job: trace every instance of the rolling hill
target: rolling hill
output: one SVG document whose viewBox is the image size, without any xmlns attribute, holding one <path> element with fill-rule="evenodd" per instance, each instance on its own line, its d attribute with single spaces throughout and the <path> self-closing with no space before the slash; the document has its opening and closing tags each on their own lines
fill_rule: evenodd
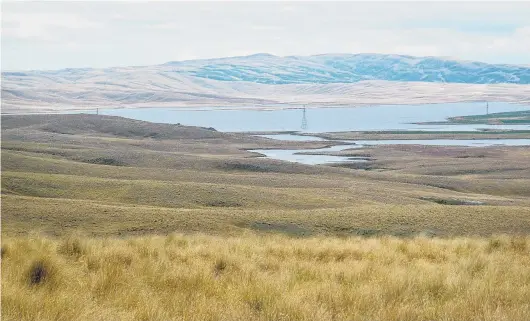
<svg viewBox="0 0 530 321">
<path fill-rule="evenodd" d="M 164 67 L 172 68 L 175 73 L 223 81 L 244 81 L 268 84 L 302 84 L 353 83 L 365 80 L 410 81 L 480 84 L 496 84 L 503 83 L 530 84 L 530 67 L 515 65 L 498 65 L 469 61 L 461 61 L 432 57 L 418 57 L 399 55 L 367 54 L 329 54 L 309 56 L 295 56 L 279 57 L 268 54 L 256 54 L 250 56 L 203 60 L 165 63 Z"/>
<path fill-rule="evenodd" d="M 128 107 L 176 107 L 221 106 L 244 107 L 308 104 L 318 106 L 364 104 L 397 104 L 489 100 L 517 102 L 528 102 L 530 98 L 530 67 L 519 65 L 496 65 L 477 62 L 460 61 L 431 57 L 420 57 L 372 54 L 331 54 L 311 56 L 296 56 L 280 57 L 267 54 L 258 54 L 250 56 L 173 62 L 152 66 L 118 67 L 99 69 L 84 68 L 49 71 L 11 71 L 2 73 L 2 113 L 42 112 L 69 109 L 82 109 Z"/>
</svg>

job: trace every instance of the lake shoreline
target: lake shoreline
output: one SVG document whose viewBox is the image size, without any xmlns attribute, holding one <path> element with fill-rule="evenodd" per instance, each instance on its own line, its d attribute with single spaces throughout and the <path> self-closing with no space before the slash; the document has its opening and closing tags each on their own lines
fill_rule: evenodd
<svg viewBox="0 0 530 321">
<path fill-rule="evenodd" d="M 367 131 L 324 132 L 322 133 L 296 133 L 296 135 L 312 137 L 317 137 L 328 140 L 414 140 L 430 140 L 443 139 L 462 140 L 485 139 L 526 139 L 530 138 L 530 130 L 503 130 L 499 131 L 476 131 L 472 132 L 458 131 L 450 132 L 452 131 L 375 131 L 371 132 Z"/>
<path fill-rule="evenodd" d="M 293 141 L 305 141 L 300 138 L 307 137 L 307 141 L 314 140 L 314 138 L 319 138 L 314 141 L 331 141 L 358 140 L 430 140 L 443 139 L 462 140 L 485 139 L 530 139 L 530 130 L 504 130 L 464 131 L 410 131 L 404 130 L 402 131 L 354 131 L 332 132 L 310 133 L 295 131 L 284 131 L 230 132 L 226 133 L 233 134 L 242 134 L 263 137 L 273 139 L 277 139 L 283 136 L 287 137 L 290 136 L 294 138 Z M 278 135 L 278 138 L 273 137 Z"/>
<path fill-rule="evenodd" d="M 417 148 L 428 150 L 450 150 L 455 148 L 459 149 L 492 148 L 528 147 L 530 144 L 530 139 L 517 139 L 499 140 L 499 143 L 492 143 L 492 139 L 473 140 L 443 139 L 433 139 L 429 140 L 375 140 L 369 141 L 365 140 L 353 141 L 349 140 L 341 141 L 334 141 L 338 143 L 319 148 L 271 148 L 247 149 L 247 151 L 255 154 L 260 157 L 309 165 L 324 165 L 362 163 L 364 168 L 369 168 L 376 159 L 372 155 L 370 150 L 387 147 L 400 149 Z M 284 136 L 279 142 L 286 141 Z M 327 143 L 333 141 L 324 141 L 321 143 Z"/>
<path fill-rule="evenodd" d="M 37 111 L 30 111 L 32 108 L 23 109 L 19 112 L 13 112 L 1 113 L 1 116 L 18 115 L 35 115 L 58 114 L 87 113 L 95 113 L 98 111 L 103 113 L 107 110 L 135 110 L 165 108 L 177 111 L 242 111 L 246 110 L 253 111 L 269 111 L 311 109 L 334 109 L 389 106 L 401 107 L 404 106 L 417 106 L 424 105 L 431 106 L 443 104 L 454 104 L 461 103 L 465 104 L 474 103 L 483 103 L 487 102 L 483 100 L 463 99 L 455 100 L 437 100 L 432 102 L 414 101 L 386 101 L 363 103 L 323 104 L 284 103 L 265 105 L 256 105 L 248 106 L 233 104 L 230 106 L 221 105 L 214 107 L 210 105 L 188 106 L 180 106 L 176 104 L 172 106 L 168 106 L 161 104 L 150 106 L 132 105 L 134 106 L 115 106 L 111 105 L 99 107 L 73 108 L 49 107 L 41 112 Z M 516 105 L 521 105 L 530 107 L 530 101 L 524 100 L 506 100 L 498 99 L 490 102 L 495 103 L 504 103 Z"/>
<path fill-rule="evenodd" d="M 491 113 L 476 115 L 471 115 L 455 117 L 448 117 L 445 121 L 423 122 L 418 122 L 413 124 L 422 125 L 459 125 L 463 124 L 474 125 L 508 125 L 512 124 L 517 125 L 530 125 L 530 110 L 524 110 L 522 111 L 503 112 L 495 113 Z"/>
</svg>

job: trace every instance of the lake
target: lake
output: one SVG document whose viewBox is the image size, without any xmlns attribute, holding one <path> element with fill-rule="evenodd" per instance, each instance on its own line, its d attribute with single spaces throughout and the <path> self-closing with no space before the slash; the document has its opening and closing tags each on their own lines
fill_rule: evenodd
<svg viewBox="0 0 530 321">
<path fill-rule="evenodd" d="M 376 140 L 364 141 L 342 140 L 340 142 L 351 143 L 347 145 L 337 145 L 330 147 L 315 149 L 294 150 L 286 149 L 273 150 L 267 149 L 258 149 L 249 151 L 259 153 L 269 158 L 311 165 L 336 163 L 343 162 L 366 162 L 366 159 L 359 157 L 352 157 L 325 155 L 307 155 L 303 153 L 333 152 L 373 145 L 419 145 L 442 146 L 455 146 L 482 147 L 498 145 L 511 146 L 530 146 L 530 139 L 491 139 L 459 140 L 434 139 L 432 140 Z M 282 135 L 280 140 L 289 140 L 287 135 Z M 274 135 L 270 135 L 269 138 L 273 138 Z"/>
<path fill-rule="evenodd" d="M 448 117 L 484 114 L 486 110 L 485 103 L 446 103 L 442 104 L 404 105 L 383 105 L 359 107 L 331 108 L 308 108 L 305 112 L 305 122 L 308 126 L 304 129 L 304 110 L 297 109 L 258 110 L 254 109 L 220 110 L 213 108 L 194 110 L 186 110 L 174 108 L 109 109 L 101 109 L 99 114 L 121 116 L 134 119 L 163 123 L 179 123 L 185 125 L 212 127 L 220 131 L 227 132 L 256 131 L 296 131 L 312 133 L 344 131 L 412 130 L 445 131 L 473 131 L 484 128 L 495 129 L 511 129 L 530 130 L 530 125 L 422 125 L 410 124 L 416 122 L 423 122 L 444 121 Z M 489 102 L 489 113 L 528 110 L 529 106 L 498 102 L 494 103 Z"/>
<path fill-rule="evenodd" d="M 486 114 L 486 103 L 456 103 L 409 105 L 383 105 L 359 107 L 333 108 L 287 109 L 264 110 L 250 109 L 225 110 L 213 107 L 188 110 L 173 108 L 111 109 L 100 110 L 100 114 L 118 116 L 159 123 L 177 123 L 194 126 L 210 127 L 225 132 L 295 131 L 309 133 L 348 131 L 416 130 L 435 131 L 474 131 L 482 129 L 507 129 L 530 130 L 530 125 L 418 125 L 412 123 L 443 121 L 450 117 Z M 353 143 L 357 145 L 339 145 L 322 149 L 306 150 L 252 150 L 270 158 L 313 165 L 341 162 L 365 162 L 366 159 L 325 155 L 299 155 L 304 152 L 321 152 L 338 151 L 348 148 L 357 148 L 366 145 L 389 144 L 411 144 L 449 146 L 471 146 L 475 147 L 497 145 L 525 146 L 530 144 L 530 139 L 451 140 L 443 139 L 435 140 L 400 140 L 342 141 L 346 143 Z M 489 113 L 529 110 L 529 106 L 497 102 L 489 102 Z M 280 135 L 257 135 L 273 139 L 303 141 L 323 141 L 320 137 L 286 134 Z"/>
</svg>

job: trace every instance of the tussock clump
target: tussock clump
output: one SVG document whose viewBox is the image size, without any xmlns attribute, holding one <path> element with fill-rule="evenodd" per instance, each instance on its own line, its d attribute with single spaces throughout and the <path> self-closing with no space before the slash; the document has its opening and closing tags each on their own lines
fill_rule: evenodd
<svg viewBox="0 0 530 321">
<path fill-rule="evenodd" d="M 44 282 L 47 278 L 49 273 L 47 268 L 42 261 L 39 261 L 34 263 L 30 269 L 29 268 L 28 275 L 29 283 L 33 285 L 40 284 Z"/>
<path fill-rule="evenodd" d="M 262 311 L 264 307 L 264 303 L 262 299 L 257 297 L 256 297 L 249 299 L 247 302 L 251 309 L 257 312 L 261 312 Z"/>
<path fill-rule="evenodd" d="M 188 245 L 188 241 L 184 239 L 180 239 L 176 240 L 176 245 L 180 248 L 186 248 Z"/>
<path fill-rule="evenodd" d="M 103 261 L 108 264 L 128 267 L 129 266 L 133 263 L 134 258 L 133 253 L 129 253 L 124 251 L 115 250 L 105 254 L 103 257 Z M 145 258 L 150 258 L 149 254 L 148 256 L 142 256 Z"/>
<path fill-rule="evenodd" d="M 89 271 L 95 271 L 100 269 L 102 265 L 101 260 L 99 257 L 89 256 L 86 261 L 86 265 Z"/>
<path fill-rule="evenodd" d="M 222 259 L 217 259 L 214 265 L 214 273 L 217 275 L 219 275 L 223 273 L 226 269 L 228 265 L 226 260 L 221 258 Z"/>
<path fill-rule="evenodd" d="M 141 258 L 151 258 L 155 259 L 159 257 L 159 252 L 157 248 L 153 248 L 152 246 L 144 245 L 139 245 L 137 249 L 138 253 Z M 124 253 L 117 253 L 115 254 L 121 257 L 122 257 L 122 261 L 130 260 L 128 259 L 123 256 L 128 256 Z M 130 264 L 131 262 L 127 263 Z"/>
<path fill-rule="evenodd" d="M 490 252 L 498 250 L 502 248 L 503 247 L 503 243 L 500 239 L 494 238 L 496 239 L 490 239 L 488 242 L 487 248 L 487 252 Z"/>
<path fill-rule="evenodd" d="M 2 245 L 0 254 L 0 258 L 4 259 L 5 258 L 7 257 L 9 253 L 9 249 L 7 245 L 3 244 L 5 245 Z"/>
<path fill-rule="evenodd" d="M 262 262 L 261 261 L 258 265 L 258 268 L 263 271 L 267 271 L 276 272 L 280 270 L 280 264 L 277 262 L 269 259 L 269 260 Z"/>
<path fill-rule="evenodd" d="M 528 249 L 527 241 L 525 237 L 517 236 L 513 236 L 509 237 L 505 236 L 499 236 L 489 240 L 486 248 L 486 252 L 489 253 L 496 251 L 512 251 L 522 253 L 527 253 Z"/>
<path fill-rule="evenodd" d="M 87 243 L 82 240 L 80 236 L 74 235 L 70 235 L 63 240 L 60 244 L 58 248 L 58 253 L 68 256 L 78 258 L 82 256 L 87 254 Z"/>
<path fill-rule="evenodd" d="M 510 241 L 510 246 L 512 250 L 523 253 L 527 251 L 527 243 L 525 238 L 521 237 L 512 237 Z"/>
<path fill-rule="evenodd" d="M 166 237 L 164 243 L 166 247 L 168 247 L 174 245 L 179 248 L 184 248 L 188 247 L 189 244 L 189 240 L 182 235 L 180 235 L 176 233 L 172 233 Z"/>
<path fill-rule="evenodd" d="M 53 284 L 58 281 L 57 279 L 58 269 L 54 263 L 50 260 L 46 259 L 38 259 L 33 262 L 28 269 L 26 273 L 28 285 L 35 286 L 49 284 Z"/>
</svg>

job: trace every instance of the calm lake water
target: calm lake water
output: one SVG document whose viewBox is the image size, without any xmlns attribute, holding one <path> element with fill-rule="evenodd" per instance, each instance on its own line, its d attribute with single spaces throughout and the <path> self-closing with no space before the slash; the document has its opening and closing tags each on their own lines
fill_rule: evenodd
<svg viewBox="0 0 530 321">
<path fill-rule="evenodd" d="M 176 123 L 206 127 L 212 127 L 220 131 L 229 132 L 252 131 L 286 131 L 315 132 L 389 130 L 418 130 L 441 131 L 472 131 L 483 128 L 508 129 L 530 129 L 530 125 L 416 125 L 410 123 L 417 122 L 444 121 L 447 117 L 482 114 L 486 112 L 485 103 L 449 103 L 445 104 L 399 105 L 385 105 L 344 108 L 307 108 L 305 114 L 307 129 L 302 128 L 304 113 L 302 109 L 256 110 L 216 110 L 212 108 L 197 110 L 185 110 L 173 108 L 112 109 L 100 110 L 100 114 L 121 116 L 141 120 L 163 123 Z M 529 106 L 497 102 L 499 103 L 489 103 L 489 113 L 528 110 Z"/>
<path fill-rule="evenodd" d="M 256 135 L 254 136 L 262 137 L 279 140 L 294 141 L 326 141 L 326 139 L 314 136 L 309 136 L 290 134 L 278 134 L 276 135 Z"/>
<path fill-rule="evenodd" d="M 366 162 L 366 159 L 361 158 L 324 155 L 305 155 L 300 153 L 335 152 L 350 148 L 359 148 L 363 146 L 349 145 L 335 145 L 335 146 L 318 149 L 291 150 L 279 149 L 274 150 L 270 149 L 265 149 L 251 150 L 251 152 L 257 152 L 269 158 L 305 164 L 312 165 L 345 162 Z"/>
<path fill-rule="evenodd" d="M 356 158 L 339 156 L 325 155 L 306 155 L 301 153 L 333 152 L 340 151 L 347 149 L 358 148 L 371 145 L 411 145 L 452 146 L 483 147 L 496 145 L 513 146 L 530 146 L 530 139 L 491 139 L 461 140 L 433 139 L 435 140 L 382 140 L 358 141 L 344 140 L 341 142 L 352 143 L 356 145 L 337 145 L 330 147 L 318 149 L 292 150 L 265 150 L 267 149 L 252 150 L 250 151 L 259 153 L 269 158 L 312 165 L 319 164 L 324 164 L 344 162 L 365 162 L 366 160 L 362 158 Z M 282 135 L 281 140 L 289 140 L 287 135 Z"/>
<path fill-rule="evenodd" d="M 412 130 L 439 131 L 474 131 L 482 129 L 509 129 L 530 130 L 530 125 L 417 125 L 411 123 L 443 121 L 449 117 L 486 114 L 486 103 L 448 103 L 444 104 L 400 105 L 385 105 L 344 108 L 319 108 L 301 109 L 286 109 L 270 110 L 240 109 L 235 110 L 217 109 L 213 107 L 194 110 L 170 108 L 115 109 L 101 110 L 99 114 L 112 115 L 159 123 L 177 123 L 194 126 L 211 127 L 224 132 L 261 131 L 296 131 L 308 133 L 347 131 Z M 321 152 L 338 151 L 349 148 L 358 148 L 366 145 L 389 144 L 414 144 L 448 146 L 479 146 L 503 145 L 519 146 L 530 145 L 530 139 L 511 139 L 506 140 L 391 140 L 369 141 L 347 141 L 358 145 L 340 145 L 322 149 L 304 150 L 253 150 L 270 158 L 306 164 L 321 164 L 341 162 L 366 162 L 363 158 L 342 157 L 326 155 L 299 155 L 304 152 Z M 489 102 L 489 113 L 529 110 L 529 106 L 504 103 L 493 103 Z M 259 136 L 283 140 L 310 141 L 320 141 L 324 139 L 316 137 L 284 134 L 286 135 L 259 135 Z"/>
</svg>

